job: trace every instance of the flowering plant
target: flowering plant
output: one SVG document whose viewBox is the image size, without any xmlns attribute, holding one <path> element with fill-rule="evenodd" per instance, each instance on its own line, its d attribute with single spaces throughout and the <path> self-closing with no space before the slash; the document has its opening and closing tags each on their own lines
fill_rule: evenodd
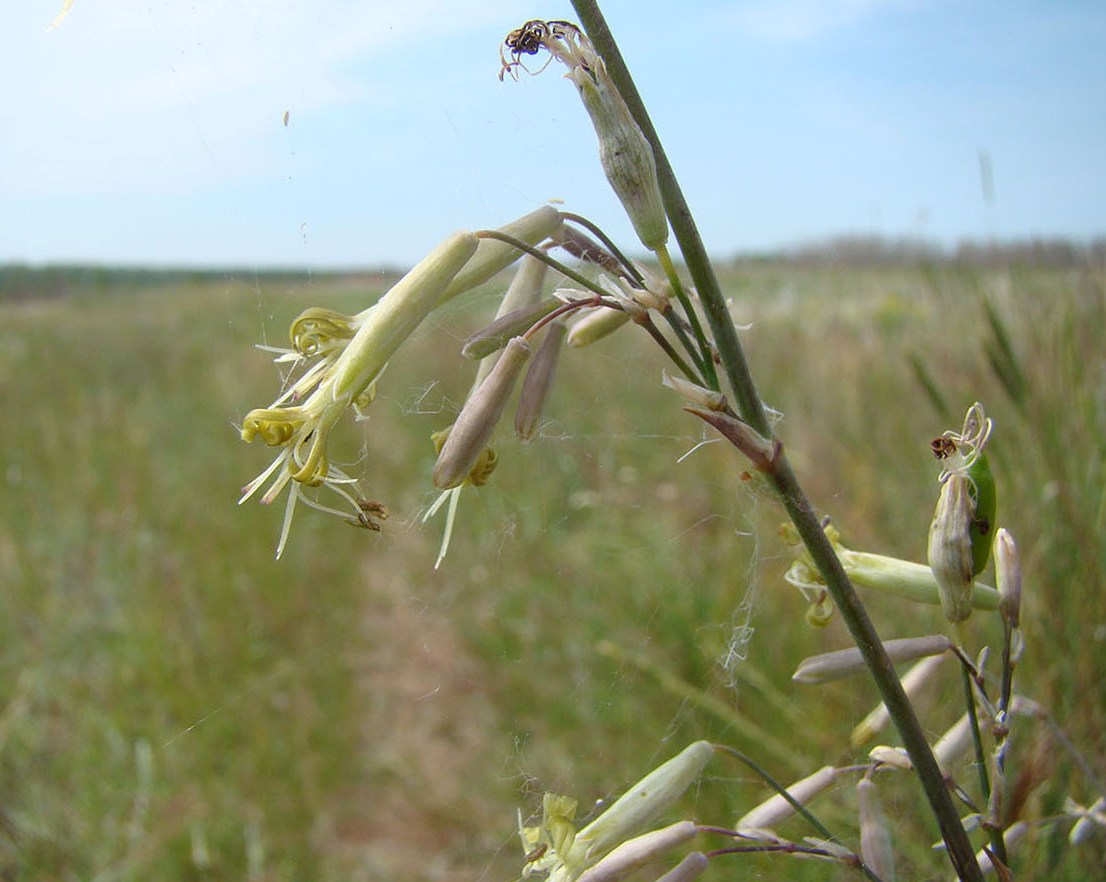
<svg viewBox="0 0 1106 882">
<path fill-rule="evenodd" d="M 806 496 L 752 378 L 729 310 L 664 150 L 598 7 L 592 0 L 577 0 L 582 27 L 563 21 L 530 21 L 506 35 L 500 77 L 519 78 L 529 58 L 544 53 L 566 68 L 598 137 L 600 164 L 656 267 L 634 264 L 594 221 L 548 206 L 498 230 L 453 234 L 376 304 L 352 318 L 310 309 L 292 325 L 292 348 L 277 359 L 303 365 L 303 373 L 269 406 L 247 414 L 241 435 L 281 449 L 273 463 L 243 490 L 243 502 L 269 481 L 262 503 L 289 491 L 277 555 L 284 549 L 297 500 L 376 531 L 387 509 L 351 489 L 356 481 L 328 461 L 327 438 L 343 412 L 365 413 L 385 366 L 432 309 L 521 261 L 494 321 L 465 342 L 463 355 L 480 360 L 476 381 L 455 422 L 436 434 L 433 483 L 442 493 L 427 515 L 447 505 L 446 531 L 438 564 L 446 554 L 462 489 L 487 483 L 498 461 L 493 438 L 519 386 L 515 431 L 525 441 L 533 436 L 563 346 L 584 347 L 622 328 L 640 328 L 670 363 L 662 381 L 682 399 L 684 409 L 731 444 L 788 515 L 784 541 L 796 550 L 787 577 L 810 601 L 809 621 L 817 626 L 840 614 L 856 647 L 805 659 L 794 679 L 813 684 L 867 669 L 883 700 L 853 733 L 854 747 L 867 742 L 892 721 L 902 744 L 874 747 L 867 761 L 849 766 L 829 765 L 785 788 L 745 753 L 698 741 L 644 778 L 598 818 L 577 831 L 575 799 L 547 793 L 537 823 L 519 822 L 524 856 L 522 876 L 544 872 L 552 882 L 619 880 L 694 840 L 716 837 L 716 847 L 695 849 L 655 878 L 671 882 L 697 877 L 715 859 L 752 851 L 800 855 L 851 867 L 872 880 L 894 878 L 896 858 L 877 792 L 877 776 L 900 770 L 915 775 L 941 835 L 943 849 L 958 879 L 979 880 L 987 868 L 1009 873 L 1010 849 L 1027 831 L 1004 804 L 1011 727 L 1016 716 L 1041 717 L 1041 707 L 1013 691 L 1013 675 L 1023 648 L 1020 632 L 1021 570 L 1014 538 L 997 524 L 997 497 L 986 450 L 994 427 L 979 403 L 969 407 L 961 430 L 949 430 L 931 443 L 941 469 L 925 564 L 848 549 Z M 716 754 L 738 759 L 770 784 L 776 794 L 732 824 L 704 824 L 687 819 L 653 829 Z M 953 633 L 884 641 L 876 630 L 853 585 L 882 590 L 909 601 L 939 605 Z M 932 745 L 911 700 L 945 658 L 955 659 L 964 674 L 965 719 Z M 813 814 L 807 803 L 851 776 L 856 779 L 858 845 L 849 847 Z M 996 688 L 984 654 L 970 653 L 960 625 L 978 610 L 1000 616 L 1004 629 Z M 973 750 L 980 775 L 979 793 L 971 796 L 955 779 L 955 760 Z M 1072 804 L 1073 843 L 1102 821 L 1101 806 Z M 817 835 L 792 842 L 774 829 L 794 813 L 803 816 Z M 691 284 L 681 275 L 668 249 L 670 232 L 679 245 Z M 337 496 L 343 508 L 332 508 L 310 495 L 321 486 Z M 977 581 L 993 556 L 997 589 Z M 893 663 L 918 662 L 900 681 Z M 985 842 L 979 853 L 968 834 L 981 829 Z M 558 274 L 555 291 L 544 293 L 548 272 Z M 955 800 L 970 808 L 962 819 Z"/>
</svg>

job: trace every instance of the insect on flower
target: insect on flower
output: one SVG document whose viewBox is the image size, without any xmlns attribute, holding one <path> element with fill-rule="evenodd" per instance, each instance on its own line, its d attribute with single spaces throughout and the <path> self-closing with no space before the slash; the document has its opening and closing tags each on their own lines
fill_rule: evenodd
<svg viewBox="0 0 1106 882">
<path fill-rule="evenodd" d="M 500 81 L 506 73 L 517 79 L 517 67 L 531 72 L 522 64 L 521 55 L 535 55 L 544 48 L 550 50 L 550 41 L 572 39 L 580 34 L 579 28 L 570 22 L 559 20 L 548 21 L 531 20 L 509 33 L 504 41 L 504 45 L 509 50 L 510 60 L 505 57 L 501 46 L 500 53 L 501 62 Z M 549 64 L 549 60 L 540 69 L 532 74 L 540 73 Z"/>
<path fill-rule="evenodd" d="M 943 460 L 947 459 L 957 452 L 957 444 L 950 438 L 943 435 L 931 440 L 930 447 L 936 459 Z"/>
<path fill-rule="evenodd" d="M 993 543 L 992 525 L 995 521 L 997 502 L 995 482 L 985 449 L 994 424 L 977 401 L 968 409 L 961 432 L 949 430 L 931 442 L 931 448 L 943 465 L 939 479 L 942 485 L 930 530 L 927 557 L 934 576 L 937 580 L 943 609 L 948 620 L 954 622 L 962 621 L 972 614 L 973 579 L 986 569 Z"/>
<path fill-rule="evenodd" d="M 942 461 L 944 467 L 939 477 L 942 483 L 954 474 L 966 475 L 983 455 L 993 428 L 993 421 L 986 414 L 982 405 L 976 402 L 969 408 L 961 431 L 947 430 L 930 442 L 930 447 L 936 458 Z"/>
</svg>

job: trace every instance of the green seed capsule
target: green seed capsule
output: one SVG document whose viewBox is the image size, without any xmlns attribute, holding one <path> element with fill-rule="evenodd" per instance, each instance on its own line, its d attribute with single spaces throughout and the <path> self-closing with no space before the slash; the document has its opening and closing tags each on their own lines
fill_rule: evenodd
<svg viewBox="0 0 1106 882">
<path fill-rule="evenodd" d="M 969 529 L 972 547 L 973 575 L 979 575 L 986 568 L 993 544 L 997 503 L 996 485 L 986 453 L 980 453 L 968 471 L 967 476 L 971 485 L 975 502 L 975 510 Z"/>
</svg>

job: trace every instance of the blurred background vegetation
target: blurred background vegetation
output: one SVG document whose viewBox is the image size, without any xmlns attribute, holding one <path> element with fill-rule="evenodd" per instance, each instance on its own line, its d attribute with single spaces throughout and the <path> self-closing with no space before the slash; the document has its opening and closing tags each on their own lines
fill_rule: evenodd
<svg viewBox="0 0 1106 882">
<path fill-rule="evenodd" d="M 804 601 L 780 579 L 790 560 L 776 534 L 782 511 L 742 473 L 747 465 L 722 443 L 687 452 L 709 436 L 660 384 L 661 354 L 632 329 L 584 351 L 566 351 L 545 425 L 532 444 L 500 439 L 500 467 L 487 487 L 465 490 L 450 556 L 434 571 L 442 517 L 422 527 L 418 516 L 432 500 L 430 433 L 450 424 L 474 372 L 459 356 L 460 341 L 491 315 L 504 282 L 435 313 L 385 375 L 368 423 L 346 426 L 342 460 L 393 513 L 379 537 L 302 509 L 282 561 L 272 559 L 283 511 L 236 503 L 238 489 L 269 462 L 269 452 L 237 440 L 235 420 L 276 397 L 277 371 L 255 342 L 283 345 L 289 321 L 309 304 L 356 312 L 388 288 L 389 274 L 176 273 L 14 268 L 0 272 L 0 373 L 5 417 L 0 423 L 0 875 L 6 879 L 480 880 L 517 878 L 522 864 L 514 810 L 534 811 L 544 790 L 605 799 L 697 737 L 735 744 L 787 782 L 823 766 L 864 759 L 847 736 L 877 698 L 863 678 L 814 688 L 789 682 L 801 657 L 849 644 L 840 623 L 815 631 L 804 622 Z M 1000 490 L 999 521 L 1015 534 L 1023 554 L 1025 652 L 1016 687 L 1048 708 L 1102 780 L 1106 769 L 1106 276 L 1099 263 L 1068 254 L 974 255 L 971 261 L 898 254 L 867 261 L 842 252 L 732 263 L 720 268 L 764 399 L 782 415 L 777 429 L 812 498 L 853 547 L 922 561 L 938 484 L 928 442 L 978 398 L 996 420 L 991 450 Z M 1045 725 L 1020 719 L 1014 734 L 1011 792 L 1021 817 L 1040 823 L 1014 861 L 1020 879 L 1101 879 L 1105 836 L 1072 851 L 1065 824 L 1050 823 L 1067 794 L 1088 805 L 1099 792 Z M 928 846 L 938 837 L 908 776 L 882 776 L 881 792 L 894 824 L 902 878 L 947 878 Z M 687 804 L 699 821 L 729 824 L 768 793 L 746 770 L 719 757 Z M 707 878 L 839 879 L 833 868 L 770 857 L 721 860 Z M 941 631 L 940 611 L 868 596 L 870 612 L 887 638 Z M 961 712 L 959 677 L 949 664 L 919 702 L 926 727 L 937 737 Z M 852 835 L 854 795 L 849 785 L 815 803 L 831 826 Z M 998 641 L 998 621 L 977 614 L 970 627 L 977 644 Z M 807 832 L 797 820 L 779 831 L 796 839 Z"/>
</svg>

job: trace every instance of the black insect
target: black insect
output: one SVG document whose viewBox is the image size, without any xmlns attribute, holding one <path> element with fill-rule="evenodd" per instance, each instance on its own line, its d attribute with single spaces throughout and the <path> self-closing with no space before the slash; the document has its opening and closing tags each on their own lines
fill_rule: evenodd
<svg viewBox="0 0 1106 882">
<path fill-rule="evenodd" d="M 522 54 L 535 55 L 543 46 L 543 42 L 551 35 L 550 24 L 540 20 L 531 20 L 508 34 L 505 40 L 505 44 L 515 58 L 516 63 Z"/>
<path fill-rule="evenodd" d="M 506 72 L 517 78 L 516 68 L 525 66 L 520 62 L 523 55 L 535 55 L 544 48 L 548 50 L 550 41 L 559 40 L 572 40 L 581 33 L 577 26 L 569 22 L 561 20 L 546 21 L 538 20 L 531 20 L 509 33 L 504 41 L 510 60 L 505 57 L 501 47 L 500 55 L 502 64 L 500 80 Z"/>
<path fill-rule="evenodd" d="M 954 440 L 944 435 L 932 439 L 930 446 L 935 457 L 940 460 L 946 459 L 956 453 L 958 448 Z"/>
</svg>

